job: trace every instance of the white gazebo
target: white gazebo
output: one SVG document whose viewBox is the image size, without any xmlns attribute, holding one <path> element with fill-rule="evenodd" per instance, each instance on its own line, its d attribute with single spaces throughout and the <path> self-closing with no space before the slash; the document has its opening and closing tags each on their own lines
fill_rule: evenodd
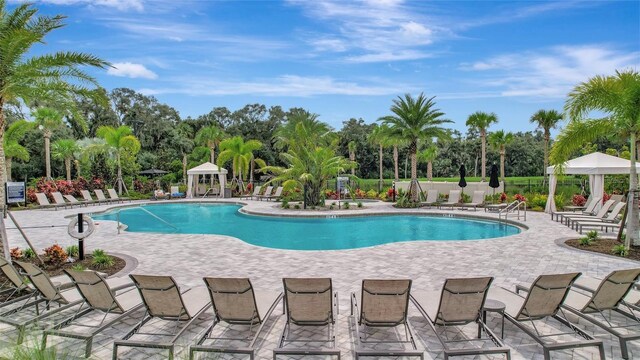
<svg viewBox="0 0 640 360">
<path fill-rule="evenodd" d="M 604 193 L 604 175 L 623 174 L 630 174 L 631 161 L 629 160 L 597 152 L 595 152 L 584 156 L 567 161 L 564 165 L 563 174 L 585 175 L 589 175 L 589 185 L 592 196 L 603 198 Z M 549 176 L 549 194 L 545 209 L 547 213 L 556 212 L 556 206 L 554 198 L 557 180 L 555 176 L 555 166 L 550 166 L 545 170 Z M 640 162 L 635 164 L 640 170 Z"/>
<path fill-rule="evenodd" d="M 187 198 L 192 198 L 194 193 L 194 185 L 198 183 L 198 179 L 200 175 L 211 175 L 212 177 L 216 175 L 218 176 L 220 185 L 220 194 L 219 196 L 224 198 L 225 194 L 224 190 L 226 186 L 226 180 L 227 170 L 223 168 L 220 168 L 216 165 L 210 162 L 206 162 L 187 171 L 188 176 L 187 193 Z M 196 181 L 194 183 L 194 177 Z"/>
</svg>

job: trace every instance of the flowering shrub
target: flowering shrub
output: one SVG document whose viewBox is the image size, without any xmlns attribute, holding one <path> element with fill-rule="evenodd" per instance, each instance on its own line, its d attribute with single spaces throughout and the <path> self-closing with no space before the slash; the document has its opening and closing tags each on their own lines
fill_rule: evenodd
<svg viewBox="0 0 640 360">
<path fill-rule="evenodd" d="M 612 194 L 608 194 L 605 192 L 603 196 L 603 202 L 604 202 L 608 201 L 611 197 Z"/>
<path fill-rule="evenodd" d="M 526 202 L 527 200 L 523 195 L 519 194 L 515 194 L 514 197 L 514 199 L 522 202 Z"/>
<path fill-rule="evenodd" d="M 500 201 L 501 203 L 507 201 L 507 194 L 503 192 L 504 193 L 501 193 L 500 197 Z"/>
<path fill-rule="evenodd" d="M 23 258 L 23 254 L 21 249 L 17 247 L 10 249 L 10 255 L 12 260 L 19 260 Z"/>
<path fill-rule="evenodd" d="M 367 193 L 359 188 L 357 189 L 356 189 L 354 193 L 356 198 L 365 198 L 367 195 Z"/>
<path fill-rule="evenodd" d="M 374 199 L 378 197 L 378 192 L 375 190 L 371 189 L 366 193 L 366 197 L 369 198 Z"/>
<path fill-rule="evenodd" d="M 142 181 L 138 179 L 137 179 L 133 181 L 134 189 L 134 190 L 141 193 L 149 193 L 153 192 L 156 188 L 156 184 L 153 180 Z"/>
<path fill-rule="evenodd" d="M 337 192 L 329 189 L 326 189 L 325 192 L 325 198 L 328 199 L 334 200 L 338 199 L 338 195 Z"/>
<path fill-rule="evenodd" d="M 68 257 L 67 253 L 62 247 L 57 244 L 55 244 L 50 247 L 43 250 L 46 257 L 46 262 L 51 265 L 58 266 L 66 262 Z"/>
<path fill-rule="evenodd" d="M 586 202 L 587 199 L 582 195 L 578 194 L 572 196 L 572 204 L 575 206 L 584 206 Z"/>
<path fill-rule="evenodd" d="M 80 196 L 80 190 L 104 189 L 104 183 L 102 179 L 93 178 L 91 182 L 89 182 L 80 176 L 77 180 L 70 181 L 64 180 L 52 180 L 48 181 L 43 177 L 38 180 L 35 186 L 27 188 L 26 195 L 28 202 L 36 202 L 36 193 L 43 193 L 48 197 L 50 201 L 54 201 L 50 193 L 58 191 L 64 195 Z"/>
<path fill-rule="evenodd" d="M 389 188 L 387 191 L 387 198 L 393 198 L 395 194 L 396 196 L 398 195 L 396 191 L 392 188 Z"/>
<path fill-rule="evenodd" d="M 253 188 L 253 183 L 249 183 L 246 188 L 247 192 L 252 192 Z"/>
</svg>

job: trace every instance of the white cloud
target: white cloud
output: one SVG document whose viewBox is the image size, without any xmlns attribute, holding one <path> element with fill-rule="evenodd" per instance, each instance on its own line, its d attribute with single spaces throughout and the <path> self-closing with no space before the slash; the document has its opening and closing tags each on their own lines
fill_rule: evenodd
<svg viewBox="0 0 640 360">
<path fill-rule="evenodd" d="M 299 97 L 307 97 L 321 95 L 372 96 L 397 94 L 415 90 L 414 86 L 392 83 L 382 83 L 378 81 L 369 81 L 366 85 L 350 81 L 342 81 L 326 76 L 315 77 L 311 76 L 284 75 L 275 78 L 261 79 L 254 81 L 223 81 L 198 78 L 188 78 L 174 79 L 176 86 L 161 88 L 149 88 L 138 90 L 146 95 L 171 94 L 184 94 L 194 96 L 214 95 L 216 96 L 237 95 L 280 96 Z"/>
<path fill-rule="evenodd" d="M 552 48 L 498 56 L 470 64 L 461 64 L 460 69 L 487 75 L 480 80 L 484 84 L 494 88 L 500 88 L 502 96 L 528 96 L 558 98 L 563 98 L 576 85 L 596 75 L 611 75 L 617 70 L 640 67 L 640 52 L 626 52 L 613 49 L 607 46 L 593 45 L 583 46 L 557 46 Z"/>
<path fill-rule="evenodd" d="M 120 11 L 125 11 L 132 10 L 140 12 L 144 10 L 143 0 L 40 0 L 37 2 L 48 3 L 58 5 L 84 5 L 100 7 L 107 7 L 114 8 Z"/>
<path fill-rule="evenodd" d="M 394 53 L 390 52 L 370 53 L 361 55 L 347 56 L 344 60 L 348 62 L 359 63 L 389 62 L 397 61 L 414 60 L 428 58 L 433 56 L 433 54 L 418 51 L 408 50 L 403 50 Z"/>
<path fill-rule="evenodd" d="M 143 65 L 129 62 L 113 63 L 113 68 L 109 68 L 107 72 L 110 75 L 122 77 L 136 78 L 155 79 L 158 77 L 157 74 L 148 69 Z"/>
</svg>

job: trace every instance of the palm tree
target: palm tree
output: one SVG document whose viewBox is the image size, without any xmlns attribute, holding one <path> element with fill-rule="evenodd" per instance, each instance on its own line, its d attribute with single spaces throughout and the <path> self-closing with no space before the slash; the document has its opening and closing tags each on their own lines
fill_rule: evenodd
<svg viewBox="0 0 640 360">
<path fill-rule="evenodd" d="M 433 175 L 433 161 L 437 158 L 438 152 L 437 146 L 432 144 L 432 145 L 422 151 L 418 156 L 419 160 L 427 162 L 427 175 L 428 181 L 432 181 Z"/>
<path fill-rule="evenodd" d="M 613 134 L 628 139 L 630 146 L 630 166 L 629 197 L 633 200 L 628 212 L 626 238 L 625 246 L 640 245 L 638 234 L 639 222 L 637 196 L 633 196 L 638 190 L 638 181 L 636 165 L 637 158 L 636 143 L 640 129 L 640 73 L 635 70 L 627 70 L 622 72 L 618 71 L 613 76 L 596 76 L 576 86 L 569 94 L 565 106 L 565 111 L 570 119 L 570 124 L 558 135 L 550 152 L 550 162 L 555 165 L 560 165 L 567 161 L 573 154 L 585 144 L 608 134 Z M 593 110 L 606 114 L 602 119 L 584 119 Z"/>
<path fill-rule="evenodd" d="M 54 130 L 63 126 L 64 125 L 62 115 L 57 110 L 49 108 L 43 107 L 35 110 L 32 115 L 35 117 L 35 123 L 43 132 L 45 152 L 45 160 L 46 174 L 45 178 L 48 180 L 52 180 L 51 171 L 50 140 Z"/>
<path fill-rule="evenodd" d="M 328 125 L 318 120 L 318 115 L 305 111 L 297 111 L 289 116 L 286 123 L 277 130 L 274 135 L 275 147 L 280 150 L 284 150 L 292 147 L 309 146 L 328 146 L 337 138 Z"/>
<path fill-rule="evenodd" d="M 349 158 L 354 164 L 355 162 L 355 156 L 356 146 L 356 142 L 352 141 L 351 140 L 348 144 Z M 351 170 L 351 174 L 355 177 L 355 168 L 354 166 Z"/>
<path fill-rule="evenodd" d="M 505 133 L 503 130 L 499 130 L 488 135 L 488 139 L 490 144 L 494 149 L 499 151 L 500 157 L 500 172 L 501 178 L 504 183 L 505 180 L 505 165 L 506 145 L 513 141 L 513 134 L 509 132 Z"/>
<path fill-rule="evenodd" d="M 30 155 L 26 148 L 20 144 L 28 130 L 32 128 L 32 123 L 25 120 L 20 120 L 11 124 L 6 130 L 4 138 L 4 147 L 6 159 L 6 164 L 5 162 L 7 180 L 12 181 L 12 176 L 11 172 L 12 168 L 12 159 L 15 158 L 24 161 L 29 161 Z"/>
<path fill-rule="evenodd" d="M 544 110 L 539 110 L 531 116 L 530 121 L 531 123 L 535 123 L 539 129 L 543 129 L 544 133 L 544 167 L 543 176 L 546 183 L 547 175 L 546 170 L 548 166 L 549 156 L 548 150 L 550 141 L 550 130 L 555 128 L 563 118 L 563 114 L 561 112 L 554 110 Z"/>
<path fill-rule="evenodd" d="M 251 174 L 251 183 L 253 180 L 253 169 L 250 170 L 251 163 L 254 161 L 261 167 L 265 166 L 263 161 L 254 157 L 254 151 L 261 149 L 263 145 L 260 141 L 254 140 L 250 140 L 245 142 L 241 136 L 235 136 L 221 142 L 219 147 L 221 151 L 218 157 L 218 166 L 223 167 L 227 162 L 232 161 L 232 168 L 233 178 L 236 178 L 244 180 L 247 174 Z"/>
<path fill-rule="evenodd" d="M 369 135 L 369 141 L 370 143 L 379 147 L 379 182 L 378 191 L 382 191 L 384 181 L 383 176 L 383 149 L 389 145 L 389 127 L 384 124 L 380 125 L 376 124 L 373 124 L 373 128 Z"/>
<path fill-rule="evenodd" d="M 394 115 L 385 116 L 379 119 L 384 124 L 388 125 L 393 134 L 404 141 L 408 144 L 411 158 L 411 182 L 410 186 L 411 200 L 415 202 L 419 201 L 419 196 L 417 174 L 417 153 L 420 141 L 429 140 L 436 138 L 442 138 L 447 136 L 446 130 L 439 125 L 446 123 L 450 123 L 452 121 L 440 118 L 445 114 L 436 109 L 432 108 L 435 106 L 434 97 L 428 99 L 421 93 L 415 100 L 410 94 L 406 94 L 403 99 L 401 96 L 393 100 L 393 104 L 390 110 Z"/>
<path fill-rule="evenodd" d="M 116 160 L 117 168 L 117 175 L 118 191 L 121 195 L 123 184 L 121 159 L 124 154 L 134 155 L 138 153 L 141 147 L 139 140 L 134 136 L 131 128 L 127 126 L 123 125 L 115 129 L 113 126 L 102 126 L 96 131 L 96 135 L 100 138 L 104 139 L 107 149 L 111 151 Z"/>
<path fill-rule="evenodd" d="M 71 180 L 71 165 L 75 155 L 80 148 L 74 139 L 60 139 L 53 143 L 52 150 L 53 157 L 60 160 L 64 160 L 66 172 L 66 180 L 69 181 Z"/>
<path fill-rule="evenodd" d="M 194 150 L 193 132 L 192 128 L 187 124 L 182 122 L 175 128 L 176 135 L 174 138 L 174 146 L 179 149 L 182 155 L 182 161 L 183 183 L 186 184 L 187 180 L 187 173 L 188 155 Z"/>
<path fill-rule="evenodd" d="M 210 152 L 210 162 L 215 164 L 215 149 L 227 135 L 217 126 L 211 125 L 212 126 L 205 127 L 199 130 L 196 135 L 195 141 L 201 145 L 209 148 Z"/>
<path fill-rule="evenodd" d="M 478 111 L 470 115 L 466 121 L 466 125 L 480 132 L 481 140 L 481 181 L 485 182 L 486 176 L 486 140 L 487 130 L 490 125 L 498 122 L 497 114 L 493 113 L 487 113 Z"/>
</svg>

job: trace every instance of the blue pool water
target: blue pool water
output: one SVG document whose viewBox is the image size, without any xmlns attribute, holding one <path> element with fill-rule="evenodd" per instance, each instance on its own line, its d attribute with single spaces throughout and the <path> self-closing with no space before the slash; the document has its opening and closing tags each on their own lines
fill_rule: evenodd
<svg viewBox="0 0 640 360">
<path fill-rule="evenodd" d="M 136 232 L 195 234 L 217 234 L 233 236 L 254 245 L 272 248 L 302 250 L 329 250 L 358 248 L 396 242 L 419 240 L 468 240 L 494 238 L 517 234 L 520 230 L 516 227 L 496 222 L 444 217 L 399 215 L 331 218 L 312 218 L 308 219 L 246 215 L 237 211 L 241 206 L 227 204 L 168 203 L 126 208 L 92 216 L 97 220 L 117 220 L 116 212 L 120 210 L 120 221 L 128 226 L 127 231 Z M 175 226 L 170 226 L 157 219 L 154 215 Z"/>
</svg>

